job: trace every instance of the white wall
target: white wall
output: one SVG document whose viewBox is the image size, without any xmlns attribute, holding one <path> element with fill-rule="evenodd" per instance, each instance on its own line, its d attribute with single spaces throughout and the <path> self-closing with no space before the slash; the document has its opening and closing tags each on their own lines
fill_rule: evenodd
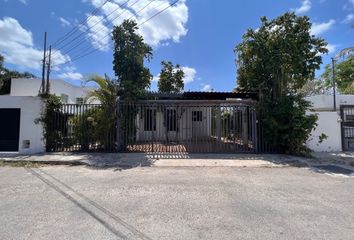
<svg viewBox="0 0 354 240">
<path fill-rule="evenodd" d="M 311 107 L 315 110 L 322 111 L 329 111 L 333 110 L 333 96 L 329 95 L 314 95 L 316 96 L 307 97 L 306 100 L 310 101 L 314 105 Z M 354 95 L 336 95 L 336 101 L 337 111 L 339 111 L 340 107 L 340 105 L 354 105 Z"/>
<path fill-rule="evenodd" d="M 76 103 L 76 98 L 84 98 L 90 90 L 90 88 L 81 87 L 79 86 L 75 86 L 62 80 L 50 80 L 50 92 L 55 95 L 60 97 L 62 93 L 68 95 L 68 103 Z M 10 96 L 38 96 L 39 91 L 41 84 L 41 79 L 33 78 L 19 78 L 11 80 L 11 87 Z"/>
<path fill-rule="evenodd" d="M 40 115 L 42 107 L 42 102 L 40 98 L 36 97 L 26 97 L 4 96 L 0 96 L 0 108 L 20 108 L 21 110 L 20 128 L 19 147 L 19 154 L 31 154 L 43 152 L 45 151 L 45 149 L 42 137 L 42 125 L 34 122 Z M 24 148 L 23 143 L 24 140 L 30 140 L 30 148 Z"/>
<path fill-rule="evenodd" d="M 312 132 L 310 137 L 306 145 L 311 149 L 316 152 L 323 152 L 342 151 L 341 138 L 341 130 L 340 115 L 336 112 L 312 112 L 312 114 L 317 114 L 318 116 L 317 128 Z M 319 143 L 319 136 L 323 133 L 329 137 L 321 143 Z"/>
</svg>

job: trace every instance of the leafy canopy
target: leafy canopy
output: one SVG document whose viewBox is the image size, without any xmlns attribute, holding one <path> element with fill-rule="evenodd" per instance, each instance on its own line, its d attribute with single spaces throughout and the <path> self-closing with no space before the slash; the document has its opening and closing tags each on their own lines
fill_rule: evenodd
<svg viewBox="0 0 354 240">
<path fill-rule="evenodd" d="M 354 55 L 350 55 L 349 57 L 342 61 L 336 64 L 335 65 L 335 70 L 334 68 L 336 86 L 339 91 L 340 92 L 344 94 L 354 94 Z M 325 85 L 328 89 L 333 87 L 332 74 L 332 69 L 331 65 L 325 65 L 325 70 L 321 77 L 324 79 Z"/>
<path fill-rule="evenodd" d="M 169 61 L 161 61 L 162 69 L 159 76 L 158 87 L 159 92 L 170 93 L 178 93 L 184 90 L 184 84 L 183 80 L 184 76 L 184 72 L 178 64 L 175 66 Z"/>
<path fill-rule="evenodd" d="M 300 17 L 292 13 L 285 13 L 285 14 L 272 20 L 268 20 L 265 16 L 261 18 L 261 25 L 258 30 L 248 29 L 244 35 L 242 43 L 236 46 L 235 51 L 237 55 L 238 73 L 238 88 L 253 91 L 260 91 L 271 94 L 275 98 L 279 97 L 286 92 L 299 90 L 309 80 L 314 78 L 315 74 L 315 70 L 319 68 L 322 62 L 321 53 L 327 53 L 326 43 L 322 38 L 317 38 L 310 34 L 311 24 L 307 16 Z"/>
<path fill-rule="evenodd" d="M 114 52 L 113 69 L 122 89 L 122 93 L 123 98 L 129 101 L 133 101 L 143 94 L 145 90 L 149 87 L 152 76 L 148 68 L 144 67 L 144 62 L 145 60 L 149 61 L 152 57 L 152 48 L 144 42 L 143 37 L 137 33 L 138 28 L 136 22 L 129 20 L 125 20 L 121 25 L 115 26 L 113 30 Z"/>
<path fill-rule="evenodd" d="M 325 41 L 310 34 L 311 24 L 308 17 L 304 16 L 297 16 L 293 13 L 287 13 L 272 20 L 268 20 L 265 16 L 261 18 L 261 25 L 258 30 L 248 29 L 244 35 L 241 43 L 236 46 L 235 51 L 237 59 L 237 77 L 238 89 L 249 91 L 257 91 L 260 95 L 260 100 L 257 107 L 259 121 L 263 128 L 265 140 L 274 149 L 281 152 L 297 154 L 308 152 L 305 143 L 316 124 L 317 116 L 305 114 L 310 105 L 299 92 L 309 80 L 313 80 L 315 75 L 315 70 L 319 68 L 322 62 L 321 54 L 328 52 Z"/>
</svg>

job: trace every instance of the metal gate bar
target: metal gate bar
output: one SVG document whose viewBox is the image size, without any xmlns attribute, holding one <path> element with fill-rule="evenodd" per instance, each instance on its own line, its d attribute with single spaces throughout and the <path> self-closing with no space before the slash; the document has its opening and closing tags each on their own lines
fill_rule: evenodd
<svg viewBox="0 0 354 240">
<path fill-rule="evenodd" d="M 112 121 L 107 121 L 105 110 L 101 104 L 64 104 L 58 110 L 53 112 L 51 116 L 51 121 L 49 129 L 50 133 L 46 140 L 47 151 L 52 151 L 56 152 L 61 151 L 83 151 L 87 152 L 92 151 L 101 151 L 112 152 L 116 150 L 116 118 L 114 112 L 111 119 Z"/>
<path fill-rule="evenodd" d="M 259 146 L 263 143 L 259 138 L 259 128 L 254 103 L 253 101 L 230 101 L 212 100 L 214 101 L 196 100 L 191 101 L 183 100 L 174 101 L 172 100 L 147 100 L 133 103 L 127 103 L 123 101 L 118 101 L 118 118 L 121 126 L 118 135 L 119 143 L 118 150 L 125 152 L 168 153 L 236 153 L 234 152 L 254 153 L 259 152 Z"/>
</svg>

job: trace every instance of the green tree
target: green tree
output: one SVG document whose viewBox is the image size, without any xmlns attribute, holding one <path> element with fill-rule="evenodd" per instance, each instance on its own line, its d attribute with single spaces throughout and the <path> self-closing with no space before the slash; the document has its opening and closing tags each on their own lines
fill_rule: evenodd
<svg viewBox="0 0 354 240">
<path fill-rule="evenodd" d="M 243 36 L 243 41 L 235 47 L 235 51 L 237 56 L 238 72 L 237 81 L 238 89 L 249 91 L 257 91 L 260 95 L 260 100 L 258 104 L 259 119 L 264 129 L 264 136 L 269 145 L 281 152 L 299 154 L 307 151 L 305 143 L 316 124 L 317 117 L 314 115 L 306 115 L 306 111 L 311 104 L 303 100 L 303 96 L 299 92 L 307 82 L 313 80 L 315 75 L 315 70 L 319 68 L 322 61 L 321 54 L 328 52 L 325 41 L 310 34 L 311 24 L 308 17 L 304 16 L 300 17 L 292 13 L 285 13 L 285 14 L 272 20 L 268 20 L 265 16 L 261 18 L 261 25 L 258 30 L 248 29 Z"/>
<path fill-rule="evenodd" d="M 109 141 L 115 125 L 115 121 L 117 101 L 118 86 L 117 81 L 111 79 L 106 75 L 102 77 L 98 75 L 92 75 L 87 82 L 93 82 L 97 84 L 98 88 L 88 93 L 86 97 L 88 101 L 97 100 L 103 105 L 99 108 L 90 110 L 86 115 L 88 116 L 84 119 L 83 126 L 94 126 L 91 134 L 89 135 L 93 135 L 93 139 L 97 141 L 104 147 L 108 147 Z M 80 126 L 78 129 L 80 130 Z"/>
<path fill-rule="evenodd" d="M 336 86 L 339 91 L 340 92 L 344 94 L 354 94 L 354 55 L 350 55 L 344 60 L 336 64 L 334 69 Z M 328 65 L 325 66 L 325 70 L 321 77 L 324 79 L 325 85 L 328 89 L 333 87 L 332 72 L 332 66 L 328 64 Z"/>
<path fill-rule="evenodd" d="M 4 62 L 4 58 L 1 54 L 0 56 L 0 95 L 8 94 L 10 93 L 11 85 L 11 79 L 14 78 L 35 78 L 36 76 L 28 72 L 21 73 L 17 71 L 13 71 L 8 69 L 3 66 Z"/>
<path fill-rule="evenodd" d="M 138 28 L 136 22 L 129 20 L 125 20 L 121 25 L 115 26 L 113 30 L 114 52 L 113 69 L 122 89 L 122 96 L 125 100 L 132 101 L 136 100 L 140 96 L 141 96 L 150 85 L 152 77 L 148 68 L 144 67 L 144 62 L 145 60 L 149 61 L 152 56 L 152 48 L 144 42 L 143 37 L 137 33 Z"/>
<path fill-rule="evenodd" d="M 181 92 L 184 88 L 184 84 L 183 80 L 184 76 L 184 72 L 178 64 L 175 66 L 169 61 L 161 61 L 162 69 L 159 76 L 158 87 L 159 92 L 172 93 L 177 93 Z"/>
</svg>

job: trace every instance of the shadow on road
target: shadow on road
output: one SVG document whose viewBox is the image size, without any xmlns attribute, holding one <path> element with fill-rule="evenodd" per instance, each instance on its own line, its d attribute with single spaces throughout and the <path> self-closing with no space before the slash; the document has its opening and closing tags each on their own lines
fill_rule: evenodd
<svg viewBox="0 0 354 240">
<path fill-rule="evenodd" d="M 136 229 L 134 227 L 127 223 L 117 216 L 113 214 L 108 210 L 72 188 L 68 185 L 41 169 L 36 169 L 44 175 L 51 178 L 52 181 L 42 176 L 35 170 L 30 168 L 26 168 L 27 172 L 28 171 L 39 179 L 54 190 L 62 195 L 81 209 L 101 224 L 108 230 L 117 237 L 121 239 L 129 239 L 129 236 L 120 231 L 106 221 L 95 213 L 94 210 L 98 210 L 106 216 L 113 220 L 121 227 L 125 229 L 125 231 L 133 234 L 135 239 L 152 240 L 148 236 Z M 67 188 L 67 189 L 75 194 L 87 202 L 91 206 L 93 210 L 88 207 L 83 205 L 80 201 L 76 199 L 69 193 L 62 189 L 63 187 Z M 57 183 L 55 185 L 54 181 Z"/>
</svg>

